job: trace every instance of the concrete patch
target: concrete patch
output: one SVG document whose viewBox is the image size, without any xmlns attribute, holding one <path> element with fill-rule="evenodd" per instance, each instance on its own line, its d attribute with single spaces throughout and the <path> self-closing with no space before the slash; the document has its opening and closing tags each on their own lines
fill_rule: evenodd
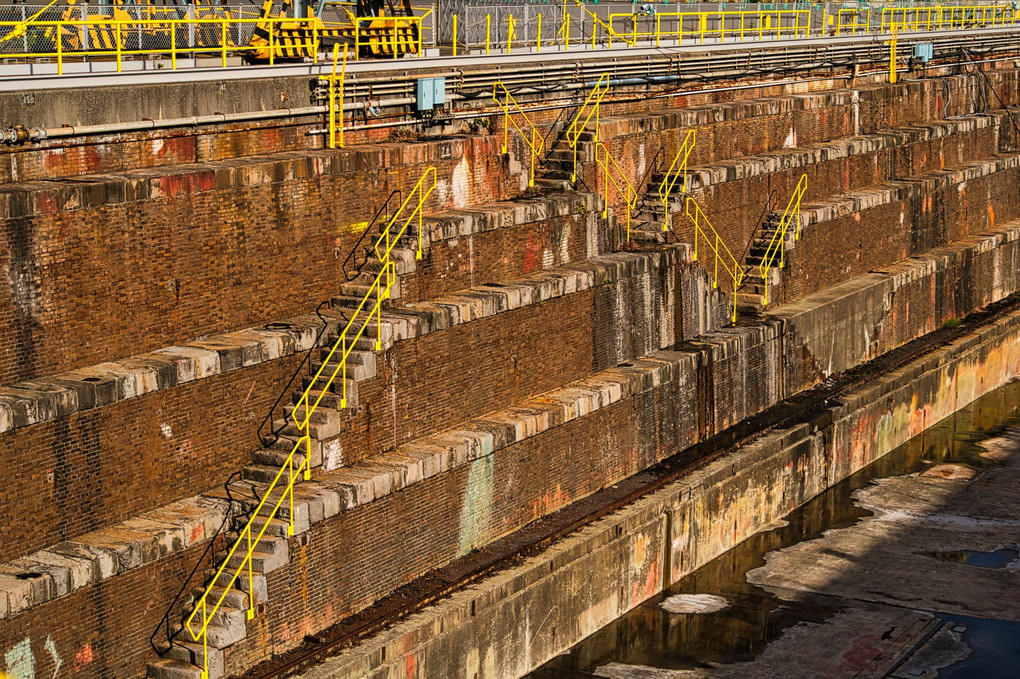
<svg viewBox="0 0 1020 679">
<path fill-rule="evenodd" d="M 708 594 L 682 594 L 669 597 L 658 605 L 668 612 L 679 614 L 703 614 L 712 613 L 727 608 L 729 604 L 725 598 Z"/>
</svg>

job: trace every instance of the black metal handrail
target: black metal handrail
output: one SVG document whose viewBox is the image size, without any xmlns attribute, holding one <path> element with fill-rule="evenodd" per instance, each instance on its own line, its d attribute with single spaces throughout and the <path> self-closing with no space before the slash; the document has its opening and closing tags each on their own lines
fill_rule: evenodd
<svg viewBox="0 0 1020 679">
<path fill-rule="evenodd" d="M 245 505 L 233 497 L 230 486 L 242 472 L 232 473 L 223 486 L 228 499 L 227 513 L 217 530 L 209 541 L 176 595 L 150 636 L 150 645 L 158 655 L 164 655 L 172 648 L 174 631 L 171 626 L 170 619 L 182 597 L 187 590 L 195 574 L 214 550 L 216 541 L 233 519 L 242 519 L 246 521 L 251 517 L 246 514 L 236 512 L 236 508 Z M 293 383 L 307 366 L 313 354 L 321 345 L 321 340 L 330 323 L 330 319 L 323 316 L 322 311 L 323 307 L 329 304 L 328 300 L 320 303 L 314 311 L 322 322 L 312 345 L 258 427 L 257 435 L 262 445 L 268 447 L 277 442 L 281 429 L 273 430 L 272 425 L 274 415 L 285 397 L 291 390 Z M 393 198 L 402 196 L 402 192 L 398 189 L 392 192 L 374 216 L 358 240 L 351 252 L 342 263 L 342 272 L 349 283 L 359 276 L 368 257 L 367 253 L 359 264 L 357 260 L 357 252 L 379 219 L 383 215 Z M 166 647 L 161 649 L 156 643 L 156 639 L 163 630 L 166 641 Z M 269 432 L 268 436 L 262 431 L 269 423 Z M 338 310 L 343 322 L 347 320 L 343 312 Z M 353 269 L 353 275 L 348 273 L 349 264 Z M 211 566 L 217 565 L 210 559 Z"/>
<path fill-rule="evenodd" d="M 170 619 L 182 597 L 190 585 L 193 578 L 207 558 L 215 548 L 216 539 L 220 536 L 231 522 L 232 518 L 243 519 L 246 523 L 250 516 L 244 513 L 235 513 L 236 508 L 243 508 L 244 504 L 233 496 L 230 486 L 242 472 L 236 470 L 225 482 L 223 487 L 228 499 L 228 507 L 223 520 L 197 560 L 194 567 L 185 579 L 180 589 L 170 604 L 149 638 L 150 646 L 160 656 L 165 655 L 173 645 L 173 636 L 175 632 L 171 627 Z M 163 630 L 167 646 L 161 649 L 156 643 L 156 638 Z M 210 567 L 217 566 L 210 558 Z"/>
<path fill-rule="evenodd" d="M 341 269 L 347 281 L 352 283 L 360 274 L 362 269 L 368 258 L 367 250 L 363 249 L 363 242 L 376 224 L 379 219 L 386 211 L 392 199 L 396 196 L 399 202 L 402 195 L 400 188 L 392 191 L 367 226 L 342 264 Z M 363 258 L 360 264 L 357 261 L 357 253 L 363 250 Z M 353 274 L 348 273 L 348 264 L 353 264 Z"/>
<path fill-rule="evenodd" d="M 746 261 L 746 257 L 759 231 L 763 228 L 769 214 L 773 209 L 773 205 L 778 205 L 777 200 L 777 190 L 769 189 L 763 210 L 757 221 L 757 226 L 753 230 L 742 252 L 738 261 L 742 263 Z M 747 284 L 745 277 L 741 284 L 740 288 Z"/>
<path fill-rule="evenodd" d="M 287 394 L 291 393 L 291 387 L 298 376 L 307 366 L 314 351 L 321 347 L 321 339 L 329 325 L 330 319 L 324 317 L 321 312 L 323 307 L 329 304 L 328 300 L 320 303 L 315 312 L 323 324 L 317 333 L 312 345 L 301 362 L 296 369 L 260 424 L 257 430 L 257 436 L 264 447 L 268 447 L 276 443 L 279 438 L 279 433 L 283 428 L 273 429 L 272 424 L 277 409 Z M 269 432 L 268 436 L 262 433 L 268 422 Z"/>
</svg>

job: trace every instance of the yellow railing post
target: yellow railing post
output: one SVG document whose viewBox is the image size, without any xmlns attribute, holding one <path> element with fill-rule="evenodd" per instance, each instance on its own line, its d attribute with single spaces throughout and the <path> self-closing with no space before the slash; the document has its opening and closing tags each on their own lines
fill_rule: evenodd
<svg viewBox="0 0 1020 679">
<path fill-rule="evenodd" d="M 122 72 L 122 44 L 121 33 L 122 21 L 114 21 L 115 33 L 114 35 L 116 47 L 116 56 L 117 72 Z"/>
<path fill-rule="evenodd" d="M 507 22 L 508 27 L 507 34 L 507 41 L 506 52 L 509 53 L 511 52 L 513 40 L 515 36 L 515 31 L 516 21 L 513 14 L 509 14 Z"/>
<path fill-rule="evenodd" d="M 485 54 L 490 54 L 491 38 L 491 14 L 486 14 L 486 27 L 485 50 Z"/>
<path fill-rule="evenodd" d="M 508 153 L 508 144 L 509 132 L 511 125 L 523 139 L 530 149 L 530 161 L 529 186 L 534 186 L 535 169 L 543 148 L 544 143 L 536 127 L 519 104 L 513 97 L 501 81 L 497 81 L 493 87 L 493 99 L 504 113 L 504 137 L 502 147 L 502 153 Z M 528 134 L 511 118 L 511 105 L 522 116 L 529 128 Z"/>
<path fill-rule="evenodd" d="M 892 23 L 891 38 L 889 42 L 890 46 L 890 66 L 889 83 L 894 84 L 897 82 L 897 33 L 896 24 Z"/>
<path fill-rule="evenodd" d="M 541 48 L 542 22 L 542 14 L 538 12 L 537 19 L 536 52 L 540 52 Z"/>
<path fill-rule="evenodd" d="M 595 149 L 595 155 L 596 165 L 602 168 L 604 177 L 603 186 L 603 218 L 608 218 L 609 200 L 609 187 L 615 188 L 618 194 L 623 198 L 626 205 L 626 241 L 630 242 L 631 215 L 637 203 L 638 194 L 618 163 L 609 152 L 607 146 L 602 142 L 596 142 Z M 619 183 L 613 176 L 614 174 L 620 178 Z"/>
<path fill-rule="evenodd" d="M 177 22 L 169 21 L 171 38 L 171 60 L 172 70 L 176 70 L 177 60 L 176 38 L 177 28 Z"/>
<path fill-rule="evenodd" d="M 685 213 L 693 224 L 694 234 L 693 261 L 698 261 L 698 254 L 699 240 L 703 238 L 715 257 L 712 268 L 713 274 L 713 289 L 718 289 L 719 264 L 722 259 L 723 268 L 731 279 L 733 296 L 733 301 L 731 321 L 735 323 L 737 315 L 737 292 L 741 285 L 744 276 L 742 268 L 704 213 L 692 197 L 688 195 L 685 206 Z"/>
<path fill-rule="evenodd" d="M 222 65 L 225 69 L 227 65 L 227 24 L 226 20 L 220 20 L 221 30 Z M 273 37 L 272 24 L 272 20 L 268 21 L 270 40 L 270 64 L 273 65 L 273 54 L 272 41 Z"/>
<path fill-rule="evenodd" d="M 687 194 L 687 163 L 696 143 L 696 129 L 691 129 L 686 135 L 659 187 L 659 193 L 660 199 L 663 204 L 664 215 L 663 232 L 669 231 L 669 207 L 670 197 L 678 179 L 682 176 L 683 180 L 681 187 L 681 192 Z"/>
<path fill-rule="evenodd" d="M 805 172 L 800 178 L 794 190 L 772 238 L 768 244 L 759 267 L 759 273 L 764 282 L 765 290 L 762 301 L 763 306 L 768 304 L 769 272 L 778 257 L 778 268 L 782 269 L 785 265 L 785 235 L 791 225 L 795 225 L 794 232 L 794 239 L 798 241 L 800 232 L 800 205 L 807 188 L 807 175 Z"/>
<path fill-rule="evenodd" d="M 452 55 L 457 57 L 457 53 L 458 47 L 457 48 L 458 29 L 458 18 L 457 14 L 452 14 Z"/>
<path fill-rule="evenodd" d="M 608 73 L 603 73 L 582 105 L 579 109 L 566 134 L 567 141 L 573 152 L 573 164 L 571 182 L 576 182 L 577 174 L 577 156 L 580 137 L 593 117 L 595 121 L 595 143 L 599 141 L 599 130 L 600 104 L 602 99 L 608 91 Z"/>
</svg>

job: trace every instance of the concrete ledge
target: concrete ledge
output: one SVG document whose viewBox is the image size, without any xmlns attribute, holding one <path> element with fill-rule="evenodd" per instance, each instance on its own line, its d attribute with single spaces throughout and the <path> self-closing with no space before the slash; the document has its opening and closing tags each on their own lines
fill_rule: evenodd
<svg viewBox="0 0 1020 679">
<path fill-rule="evenodd" d="M 223 522 L 228 506 L 226 501 L 208 497 L 197 496 L 168 505 L 118 524 L 54 545 L 0 565 L 0 619 L 4 619 L 151 562 L 212 538 Z"/>
<path fill-rule="evenodd" d="M 305 672 L 307 679 L 413 679 L 417 668 L 426 667 L 437 676 L 477 676 L 481 679 L 523 675 L 786 514 L 831 485 L 882 456 L 927 427 L 1002 384 L 1020 369 L 1020 311 L 876 381 L 804 423 L 771 433 L 566 538 L 521 565 L 492 575 L 413 615 L 372 638 Z M 868 431 L 880 422 L 883 427 L 872 436 L 853 436 L 853 432 Z"/>
<path fill-rule="evenodd" d="M 691 187 L 695 190 L 721 184 L 793 169 L 807 169 L 811 166 L 826 162 L 934 140 L 976 130 L 996 127 L 1004 113 L 994 112 L 987 115 L 974 115 L 963 118 L 914 124 L 908 127 L 866 135 L 853 136 L 834 141 L 778 150 L 749 157 L 726 160 L 697 167 L 689 171 Z"/>
</svg>

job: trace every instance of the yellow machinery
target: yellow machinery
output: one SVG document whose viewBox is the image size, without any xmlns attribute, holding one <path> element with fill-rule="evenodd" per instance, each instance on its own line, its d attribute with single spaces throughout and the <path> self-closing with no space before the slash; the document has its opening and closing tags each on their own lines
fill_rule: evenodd
<svg viewBox="0 0 1020 679">
<path fill-rule="evenodd" d="M 314 10 L 309 9 L 308 20 L 288 22 L 285 17 L 292 0 L 286 0 L 280 12 L 273 14 L 273 0 L 264 0 L 262 19 L 274 21 L 272 27 L 261 22 L 257 25 L 249 43 L 252 50 L 246 54 L 250 61 L 269 61 L 271 52 L 275 60 L 312 58 L 315 52 L 323 50 L 328 51 L 336 44 L 347 44 L 357 57 L 399 57 L 408 53 L 419 53 L 421 46 L 421 20 L 414 16 L 409 0 L 403 0 L 402 5 L 394 5 L 393 1 L 385 0 L 359 0 L 355 3 L 320 0 Z M 336 17 L 326 16 L 331 11 Z"/>
</svg>

